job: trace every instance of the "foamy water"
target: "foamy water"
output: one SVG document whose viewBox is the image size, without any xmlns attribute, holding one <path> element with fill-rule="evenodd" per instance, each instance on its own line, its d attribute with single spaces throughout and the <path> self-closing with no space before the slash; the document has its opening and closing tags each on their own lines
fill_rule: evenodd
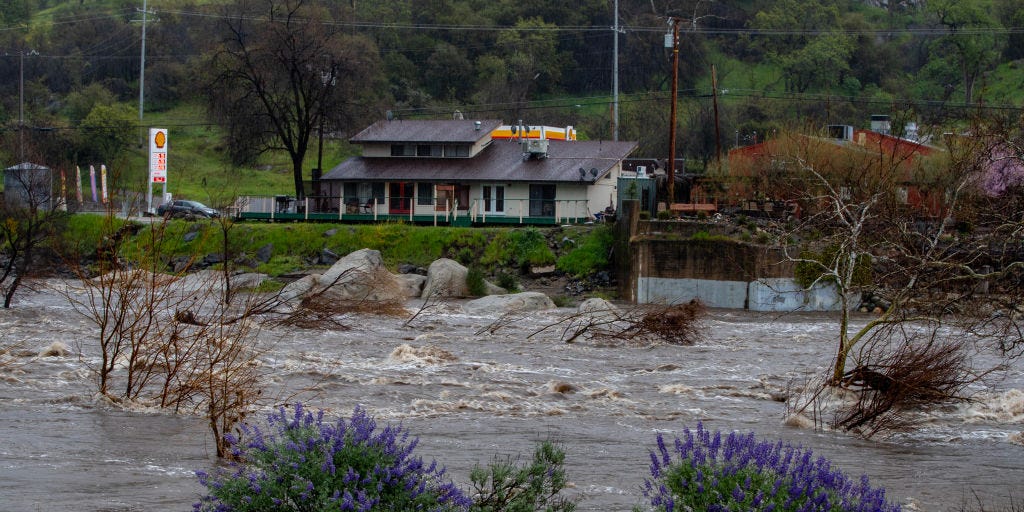
<svg viewBox="0 0 1024 512">
<path fill-rule="evenodd" d="M 573 492 L 582 494 L 581 510 L 627 511 L 641 500 L 639 492 L 656 431 L 672 435 L 701 421 L 710 429 L 752 431 L 764 439 L 780 439 L 807 446 L 855 476 L 865 473 L 895 499 L 923 510 L 948 510 L 977 494 L 989 505 L 1006 504 L 1024 481 L 1024 363 L 1015 360 L 1003 379 L 977 390 L 975 403 L 922 413 L 918 431 L 883 440 L 863 441 L 841 433 L 817 432 L 801 419 L 787 418 L 782 398 L 791 385 L 821 374 L 833 354 L 834 324 L 827 315 L 764 316 L 746 312 L 711 311 L 706 339 L 695 346 L 612 346 L 580 340 L 564 344 L 558 330 L 538 331 L 572 313 L 566 309 L 523 316 L 494 330 L 496 317 L 466 315 L 453 303 L 404 327 L 405 318 L 363 316 L 344 318 L 351 331 L 267 330 L 260 335 L 271 350 L 261 361 L 267 376 L 266 396 L 298 395 L 305 404 L 346 416 L 360 403 L 380 421 L 401 422 L 421 439 L 416 453 L 446 465 L 455 481 L 466 485 L 470 469 L 504 455 L 530 457 L 537 441 L 552 439 L 564 445 Z M 5 343 L 18 342 L 11 363 L 0 371 L 0 510 L 187 510 L 202 490 L 191 473 L 214 465 L 212 440 L 201 419 L 112 404 L 97 398 L 90 366 L 95 364 L 94 329 L 55 294 L 32 293 L 10 311 L 0 311 L 0 329 Z M 980 355 L 983 365 L 998 361 L 991 353 Z"/>
</svg>

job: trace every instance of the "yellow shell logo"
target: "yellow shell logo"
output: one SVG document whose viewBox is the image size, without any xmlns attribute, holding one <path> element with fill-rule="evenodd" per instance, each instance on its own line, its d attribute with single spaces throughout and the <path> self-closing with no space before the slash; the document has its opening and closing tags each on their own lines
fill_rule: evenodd
<svg viewBox="0 0 1024 512">
<path fill-rule="evenodd" d="M 166 142 L 166 135 L 164 131 L 157 131 L 154 138 L 154 143 L 157 148 L 162 149 Z"/>
</svg>

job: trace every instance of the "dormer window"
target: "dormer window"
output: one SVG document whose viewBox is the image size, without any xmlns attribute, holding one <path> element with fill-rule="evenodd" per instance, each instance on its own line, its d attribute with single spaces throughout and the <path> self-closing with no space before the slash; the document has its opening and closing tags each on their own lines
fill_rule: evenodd
<svg viewBox="0 0 1024 512">
<path fill-rule="evenodd" d="M 470 146 L 468 145 L 449 144 L 444 146 L 445 157 L 451 158 L 456 157 L 470 157 Z"/>
<path fill-rule="evenodd" d="M 470 155 L 471 146 L 467 144 L 390 144 L 390 155 L 393 157 L 411 157 L 434 158 L 468 158 Z"/>
<path fill-rule="evenodd" d="M 416 146 L 412 145 L 404 144 L 391 144 L 391 156 L 399 157 L 406 156 L 416 156 Z"/>
<path fill-rule="evenodd" d="M 416 154 L 420 157 L 442 157 L 443 155 L 442 151 L 443 146 L 439 144 L 429 145 L 431 144 L 421 144 L 417 146 Z"/>
</svg>

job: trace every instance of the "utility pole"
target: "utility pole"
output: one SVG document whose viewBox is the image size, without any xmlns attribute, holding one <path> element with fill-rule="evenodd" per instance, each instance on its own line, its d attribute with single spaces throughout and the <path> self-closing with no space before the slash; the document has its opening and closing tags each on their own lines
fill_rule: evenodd
<svg viewBox="0 0 1024 512">
<path fill-rule="evenodd" d="M 667 202 L 669 206 L 675 201 L 675 174 L 674 163 L 676 152 L 676 117 L 678 90 L 679 37 L 679 18 L 675 17 L 671 17 L 668 22 L 672 25 L 671 40 L 667 35 L 666 40 L 666 44 L 671 43 L 673 57 L 673 66 L 671 86 L 671 102 L 669 136 L 669 154 L 666 171 L 667 181 Z"/>
<path fill-rule="evenodd" d="M 150 143 L 149 138 L 149 132 L 145 127 L 143 123 L 144 117 L 144 95 L 145 73 L 146 45 L 146 33 L 148 17 L 148 9 L 147 0 L 143 0 L 143 6 L 141 10 L 142 16 L 142 21 L 140 55 L 139 92 L 139 104 L 138 108 L 139 122 L 139 129 L 142 135 L 143 147 L 148 148 Z M 147 213 L 152 213 L 152 190 L 153 186 L 151 173 L 151 169 L 147 174 L 147 197 L 149 198 L 147 206 Z M 167 182 L 163 180 L 162 187 L 162 194 L 159 202 L 162 204 L 167 194 Z"/>
<path fill-rule="evenodd" d="M 140 129 L 142 129 L 143 116 L 144 110 L 144 86 L 146 47 L 146 43 L 147 7 L 147 0 L 143 0 L 142 15 L 141 47 L 140 54 L 139 102 L 139 121 Z"/>
<path fill-rule="evenodd" d="M 619 23 L 619 1 L 615 0 L 614 5 L 614 24 L 613 29 L 614 33 L 613 42 L 613 141 L 619 141 L 619 123 L 620 119 L 619 114 L 619 34 L 620 30 Z"/>
<path fill-rule="evenodd" d="M 712 65 L 711 70 L 713 93 L 713 102 L 715 121 L 715 132 L 716 154 L 716 160 L 720 165 L 722 153 L 720 127 L 720 122 L 718 100 L 718 91 L 716 66 Z"/>
<path fill-rule="evenodd" d="M 326 105 L 330 104 L 329 100 L 330 91 L 336 84 L 336 66 L 333 58 L 329 55 L 324 55 L 325 63 L 324 69 L 321 72 L 321 80 L 323 87 L 321 91 L 320 113 L 319 136 L 317 156 L 317 170 L 322 173 L 323 138 L 323 134 L 325 127 L 325 119 L 327 115 Z"/>
<path fill-rule="evenodd" d="M 25 162 L 24 149 L 24 49 L 22 49 L 20 53 L 19 64 L 19 146 L 20 162 Z"/>
</svg>

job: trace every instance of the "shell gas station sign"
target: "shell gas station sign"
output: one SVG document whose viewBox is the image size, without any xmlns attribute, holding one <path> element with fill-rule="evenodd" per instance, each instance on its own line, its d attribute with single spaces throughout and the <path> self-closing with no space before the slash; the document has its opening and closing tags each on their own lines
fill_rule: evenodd
<svg viewBox="0 0 1024 512">
<path fill-rule="evenodd" d="M 150 183 L 160 183 L 166 185 L 167 181 L 167 129 L 151 128 L 149 132 L 150 152 L 149 156 L 150 172 Z"/>
</svg>

